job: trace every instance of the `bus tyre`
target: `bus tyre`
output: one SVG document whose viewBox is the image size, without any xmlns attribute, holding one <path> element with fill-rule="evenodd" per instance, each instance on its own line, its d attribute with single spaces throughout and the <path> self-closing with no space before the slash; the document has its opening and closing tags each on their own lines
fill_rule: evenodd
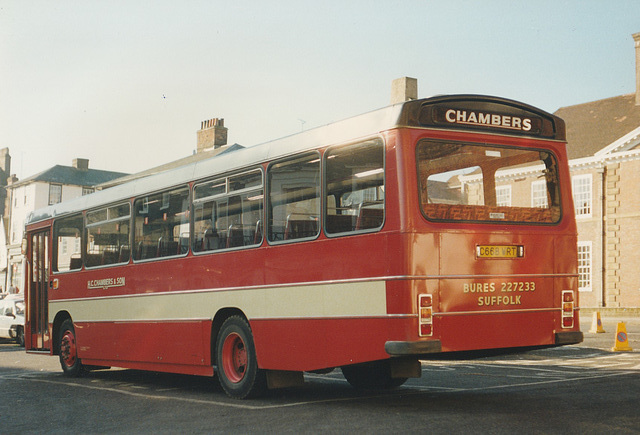
<svg viewBox="0 0 640 435">
<path fill-rule="evenodd" d="M 264 394 L 266 390 L 266 373 L 258 368 L 255 348 L 250 327 L 246 320 L 239 316 L 233 316 L 225 320 L 218 335 L 216 343 L 216 355 L 218 379 L 221 386 L 229 397 L 239 399 L 254 397 Z"/>
<path fill-rule="evenodd" d="M 81 375 L 82 371 L 82 364 L 80 360 L 77 356 L 77 344 L 74 326 L 71 320 L 67 319 L 62 324 L 59 336 L 59 357 L 63 373 L 67 376 L 76 377 Z"/>
<path fill-rule="evenodd" d="M 341 367 L 345 379 L 355 388 L 368 390 L 375 389 L 389 389 L 398 387 L 406 382 L 407 378 L 393 378 L 391 375 L 391 369 L 389 360 L 384 360 Z"/>
</svg>

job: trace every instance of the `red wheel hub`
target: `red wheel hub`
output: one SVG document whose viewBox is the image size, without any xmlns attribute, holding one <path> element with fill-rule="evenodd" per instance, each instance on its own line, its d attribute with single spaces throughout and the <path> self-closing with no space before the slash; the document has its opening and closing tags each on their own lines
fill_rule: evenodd
<svg viewBox="0 0 640 435">
<path fill-rule="evenodd" d="M 222 351 L 222 364 L 224 372 L 229 381 L 236 383 L 241 382 L 246 373 L 248 361 L 247 358 L 247 353 L 244 341 L 240 335 L 236 333 L 230 333 L 225 339 Z"/>
<path fill-rule="evenodd" d="M 72 331 L 66 330 L 61 340 L 60 350 L 62 359 L 67 366 L 71 367 L 75 364 L 77 357 L 77 350 L 75 337 Z"/>
</svg>

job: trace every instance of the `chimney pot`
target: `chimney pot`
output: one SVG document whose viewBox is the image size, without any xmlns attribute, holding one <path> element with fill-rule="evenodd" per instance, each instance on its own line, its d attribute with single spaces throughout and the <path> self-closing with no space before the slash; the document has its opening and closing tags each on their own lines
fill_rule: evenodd
<svg viewBox="0 0 640 435">
<path fill-rule="evenodd" d="M 197 133 L 197 151 L 198 153 L 218 148 L 227 144 L 227 133 L 228 129 L 224 126 L 224 118 L 213 118 L 202 122 L 201 123 L 201 128 Z"/>
</svg>

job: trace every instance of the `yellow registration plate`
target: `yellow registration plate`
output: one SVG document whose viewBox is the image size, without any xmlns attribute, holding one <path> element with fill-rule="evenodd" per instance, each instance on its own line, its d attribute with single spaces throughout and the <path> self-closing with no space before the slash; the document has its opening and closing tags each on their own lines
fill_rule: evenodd
<svg viewBox="0 0 640 435">
<path fill-rule="evenodd" d="M 524 246 L 518 245 L 477 245 L 476 248 L 476 254 L 477 258 L 518 258 L 524 256 Z"/>
</svg>

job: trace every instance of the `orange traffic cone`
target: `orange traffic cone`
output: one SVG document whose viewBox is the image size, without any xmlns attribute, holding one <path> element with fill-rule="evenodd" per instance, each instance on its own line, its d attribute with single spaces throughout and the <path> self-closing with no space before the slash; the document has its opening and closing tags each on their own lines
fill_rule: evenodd
<svg viewBox="0 0 640 435">
<path fill-rule="evenodd" d="M 605 333 L 605 331 L 602 325 L 601 316 L 600 317 L 600 312 L 594 312 L 593 315 L 593 320 L 591 328 L 589 331 L 591 333 Z"/>
<path fill-rule="evenodd" d="M 612 351 L 632 351 L 632 348 L 629 346 L 627 333 L 625 323 L 620 321 L 617 326 L 616 333 L 616 339 L 614 347 L 613 346 Z"/>
</svg>

